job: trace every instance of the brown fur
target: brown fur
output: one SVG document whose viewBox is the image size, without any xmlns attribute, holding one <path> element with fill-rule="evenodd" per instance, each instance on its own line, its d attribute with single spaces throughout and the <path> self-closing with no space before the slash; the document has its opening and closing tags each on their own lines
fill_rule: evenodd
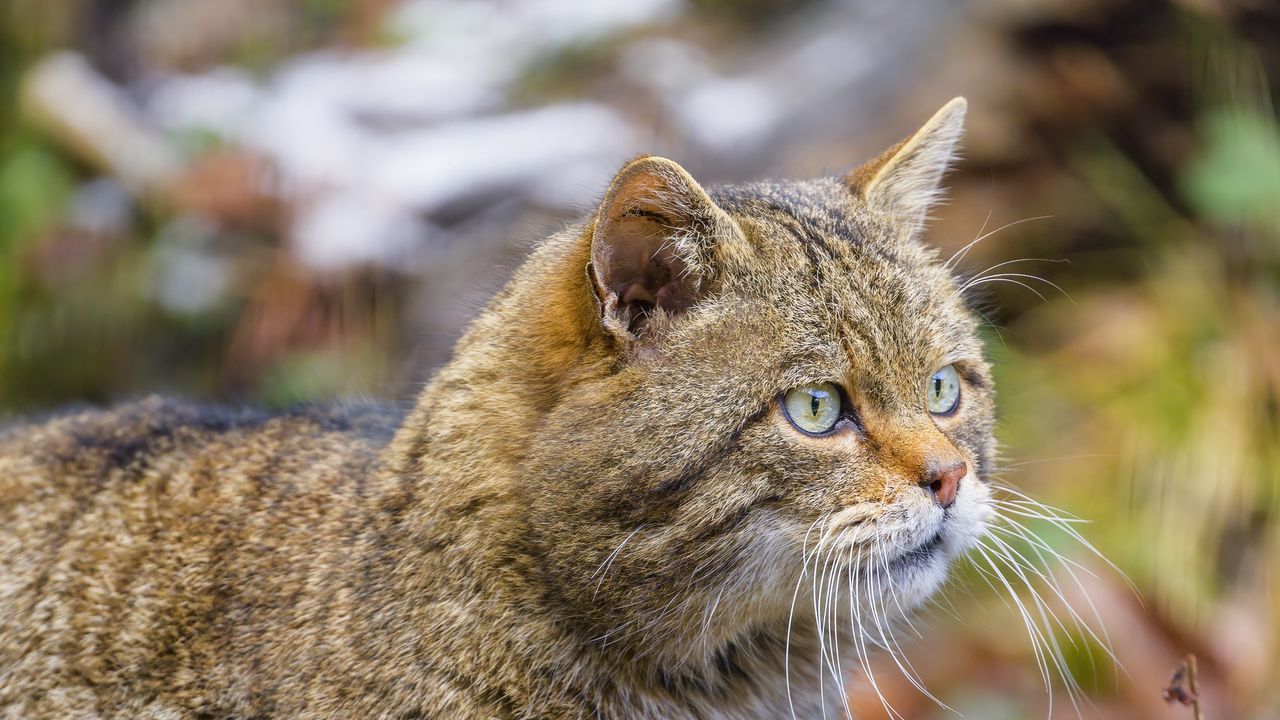
<svg viewBox="0 0 1280 720">
<path fill-rule="evenodd" d="M 834 179 L 703 189 L 671 161 L 642 157 L 620 171 L 595 218 L 546 240 L 471 327 L 405 419 L 360 406 L 307 411 L 281 417 L 229 414 L 156 400 L 9 429 L 0 436 L 0 718 L 773 718 L 839 706 L 831 682 L 820 692 L 813 614 L 790 614 L 809 527 L 843 508 L 865 508 L 868 526 L 929 498 L 916 484 L 938 458 L 962 457 L 979 483 L 992 459 L 992 390 L 975 327 L 950 275 L 913 235 L 950 153 L 964 106 L 952 105 L 906 145 L 920 159 L 888 157 L 849 181 Z M 802 436 L 779 413 L 778 394 L 801 383 L 829 380 L 845 386 L 861 425 L 826 437 Z M 961 369 L 966 395 L 955 416 L 932 418 L 921 406 L 925 378 L 949 361 Z"/>
</svg>

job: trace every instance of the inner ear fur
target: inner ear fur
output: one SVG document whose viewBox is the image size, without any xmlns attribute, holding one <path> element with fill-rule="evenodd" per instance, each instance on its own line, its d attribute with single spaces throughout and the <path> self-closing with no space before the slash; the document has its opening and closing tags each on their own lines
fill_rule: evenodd
<svg viewBox="0 0 1280 720">
<path fill-rule="evenodd" d="M 597 212 L 592 238 L 590 274 L 606 330 L 632 346 L 650 346 L 667 322 L 694 306 L 714 274 L 710 262 L 714 244 L 728 218 L 684 169 L 663 157 L 642 157 L 626 165 L 615 177 Z"/>
</svg>

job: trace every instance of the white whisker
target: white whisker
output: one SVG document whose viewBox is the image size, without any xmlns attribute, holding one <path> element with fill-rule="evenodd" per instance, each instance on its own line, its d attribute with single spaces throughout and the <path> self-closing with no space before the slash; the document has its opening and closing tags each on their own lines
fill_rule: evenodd
<svg viewBox="0 0 1280 720">
<path fill-rule="evenodd" d="M 1106 654 L 1116 668 L 1123 669 L 1122 665 L 1116 656 L 1105 624 L 1091 596 L 1073 569 L 1078 568 L 1092 576 L 1097 577 L 1092 571 L 1060 553 L 1018 522 L 1006 517 L 1001 518 L 1008 524 L 1008 528 L 993 528 L 1014 537 L 1021 538 L 1027 542 L 1050 576 L 1052 587 L 1065 608 L 1071 613 L 1076 622 Z M 1098 636 L 1091 625 L 1083 620 L 1065 597 L 1050 564 L 1043 554 L 1042 550 L 1058 561 L 1075 584 L 1078 591 L 1090 608 L 1102 637 Z"/>
<path fill-rule="evenodd" d="M 808 557 L 807 549 L 809 537 L 815 527 L 824 521 L 824 516 L 820 516 L 810 525 L 802 539 L 801 552 L 802 567 L 793 594 L 788 615 L 787 627 L 784 648 L 784 681 L 790 713 L 792 720 L 796 720 L 795 710 L 790 681 L 790 665 L 789 656 L 791 645 L 792 632 L 796 602 L 808 568 Z"/>
<path fill-rule="evenodd" d="M 900 720 L 904 720 L 901 715 L 889 702 L 880 688 L 871 665 L 867 644 L 869 637 L 865 631 L 866 625 L 863 621 L 861 609 L 861 593 L 854 593 L 850 612 L 854 615 L 854 628 L 860 651 L 860 662 L 865 675 L 868 682 L 877 695 L 882 707 L 890 717 Z M 855 577 L 861 580 L 868 577 L 861 572 L 864 553 L 859 553 L 857 559 L 857 570 Z M 871 590 L 868 586 L 867 591 L 868 602 L 871 602 Z M 873 547 L 870 554 L 874 554 Z"/>
<path fill-rule="evenodd" d="M 876 573 L 888 583 L 888 588 L 878 588 L 873 593 L 873 598 L 877 596 L 881 598 L 881 614 L 884 619 L 883 627 L 877 620 L 877 628 L 892 660 L 909 683 L 926 697 L 944 709 L 955 712 L 952 708 L 932 694 L 925 686 L 923 680 L 908 659 L 893 633 L 893 626 L 888 616 L 888 609 L 884 605 L 884 598 L 886 594 L 892 597 L 899 610 L 900 617 L 906 618 L 906 614 L 898 600 L 887 558 L 884 553 L 879 553 L 881 573 Z"/>
<path fill-rule="evenodd" d="M 1076 712 L 1077 716 L 1081 716 L 1078 700 L 1082 698 L 1083 692 L 1072 674 L 1066 665 L 1066 661 L 1052 625 L 1057 625 L 1072 644 L 1076 642 L 1067 628 L 1047 604 L 1023 571 L 1024 567 L 1008 554 L 1008 545 L 990 535 L 989 537 L 1000 545 L 999 549 L 991 548 L 998 559 L 1002 560 L 1021 580 L 1030 593 L 1030 597 L 1036 610 L 1044 625 L 1044 633 L 1042 637 L 1047 640 L 1047 648 L 1053 650 L 1050 655 L 1057 673 L 1068 693 L 1068 698 Z"/>
<path fill-rule="evenodd" d="M 1014 284 L 1022 287 L 1034 294 L 1043 302 L 1048 303 L 1048 299 L 1033 287 L 1019 280 L 1002 277 L 989 277 L 983 279 L 968 286 L 969 287 L 975 287 L 989 283 L 1000 282 Z"/>
<path fill-rule="evenodd" d="M 1037 216 L 1014 221 L 1006 224 L 989 232 L 984 233 L 980 230 L 979 236 L 964 246 L 943 264 L 943 268 L 949 270 L 953 268 L 955 264 L 961 262 L 970 249 L 982 241 L 1003 230 L 1028 222 L 1052 218 L 1054 216 Z M 985 220 L 983 227 L 985 229 Z"/>
<path fill-rule="evenodd" d="M 1064 532 L 1111 568 L 1127 584 L 1134 596 L 1141 600 L 1141 596 L 1134 584 L 1122 570 L 1079 533 L 1072 525 L 1071 521 L 1074 517 L 1064 511 L 1042 503 L 1005 484 L 998 484 L 993 483 L 992 488 L 1014 495 L 1041 510 L 1045 514 L 1038 518 L 1046 521 Z"/>
</svg>

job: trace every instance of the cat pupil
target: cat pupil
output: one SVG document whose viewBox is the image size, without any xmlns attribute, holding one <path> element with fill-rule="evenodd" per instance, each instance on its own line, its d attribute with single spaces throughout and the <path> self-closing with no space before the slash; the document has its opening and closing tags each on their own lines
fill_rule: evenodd
<svg viewBox="0 0 1280 720">
<path fill-rule="evenodd" d="M 818 414 L 820 404 L 820 400 L 818 395 L 814 394 L 811 397 L 811 414 L 815 416 Z"/>
<path fill-rule="evenodd" d="M 934 395 L 940 396 L 941 393 L 942 381 L 940 377 L 934 377 Z"/>
</svg>

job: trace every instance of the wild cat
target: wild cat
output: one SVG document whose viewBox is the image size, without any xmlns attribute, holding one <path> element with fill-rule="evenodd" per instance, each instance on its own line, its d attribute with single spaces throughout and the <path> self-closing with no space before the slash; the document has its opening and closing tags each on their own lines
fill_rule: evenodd
<svg viewBox="0 0 1280 720">
<path fill-rule="evenodd" d="M 310 409 L 275 417 L 154 400 L 7 429 L 0 437 L 0 718 L 816 718 L 845 714 L 845 684 L 876 645 L 899 659 L 891 626 L 940 588 L 954 559 L 976 548 L 996 570 L 1016 552 L 989 531 L 1001 508 L 1032 510 L 992 497 L 994 388 L 974 312 L 953 269 L 920 241 L 921 227 L 961 135 L 966 102 L 958 97 L 909 138 L 845 177 L 704 188 L 672 160 L 642 156 L 620 169 L 592 217 L 544 240 L 472 325 L 405 417 L 368 405 Z"/>
</svg>

